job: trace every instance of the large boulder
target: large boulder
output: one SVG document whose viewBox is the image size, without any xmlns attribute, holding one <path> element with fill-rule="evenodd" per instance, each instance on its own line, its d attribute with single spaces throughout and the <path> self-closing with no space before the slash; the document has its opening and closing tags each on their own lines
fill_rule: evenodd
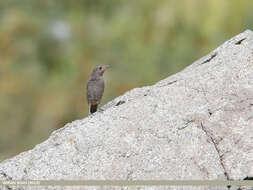
<svg viewBox="0 0 253 190">
<path fill-rule="evenodd" d="M 253 175 L 253 31 L 247 30 L 228 41 L 207 55 L 186 68 L 182 71 L 159 82 L 152 86 L 134 89 L 115 99 L 104 106 L 103 110 L 85 118 L 68 124 L 52 133 L 48 140 L 38 145 L 33 149 L 0 163 L 0 179 L 67 180 L 79 180 L 96 179 L 107 180 L 111 179 L 128 180 L 148 180 L 153 179 L 212 180 L 242 180 Z M 2 186 L 0 189 L 36 189 L 36 187 L 18 187 Z M 45 187 L 42 189 L 74 189 L 74 187 Z M 159 189 L 178 189 L 175 187 L 159 187 Z M 212 187 L 202 187 L 198 189 L 212 189 Z M 99 187 L 91 187 L 87 189 L 99 189 Z M 158 189 L 156 186 L 146 189 Z M 218 189 L 227 189 L 227 187 L 221 187 Z"/>
</svg>

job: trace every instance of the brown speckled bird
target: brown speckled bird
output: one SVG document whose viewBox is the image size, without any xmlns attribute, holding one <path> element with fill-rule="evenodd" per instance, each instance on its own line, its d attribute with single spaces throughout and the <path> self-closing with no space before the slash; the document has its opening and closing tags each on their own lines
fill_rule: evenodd
<svg viewBox="0 0 253 190">
<path fill-rule="evenodd" d="M 103 95 L 104 89 L 104 82 L 103 75 L 106 69 L 107 70 L 110 66 L 108 65 L 99 65 L 93 69 L 92 73 L 90 76 L 86 86 L 87 97 L 87 101 L 89 106 L 89 114 L 91 114 L 97 111 L 98 106 Z"/>
</svg>

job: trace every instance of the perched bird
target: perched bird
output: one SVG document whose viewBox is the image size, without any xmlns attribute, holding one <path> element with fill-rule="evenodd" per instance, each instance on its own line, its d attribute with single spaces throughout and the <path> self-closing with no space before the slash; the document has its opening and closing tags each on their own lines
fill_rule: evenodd
<svg viewBox="0 0 253 190">
<path fill-rule="evenodd" d="M 90 76 L 86 86 L 87 100 L 89 107 L 89 114 L 91 114 L 97 111 L 98 106 L 103 95 L 104 89 L 104 82 L 103 75 L 106 69 L 107 70 L 110 66 L 108 65 L 100 65 L 96 67 L 95 67 L 92 72 Z"/>
</svg>

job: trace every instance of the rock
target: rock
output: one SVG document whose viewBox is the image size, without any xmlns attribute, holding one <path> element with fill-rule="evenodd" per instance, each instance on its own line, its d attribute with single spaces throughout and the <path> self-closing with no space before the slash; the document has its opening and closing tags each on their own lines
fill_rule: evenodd
<svg viewBox="0 0 253 190">
<path fill-rule="evenodd" d="M 126 180 L 157 180 L 161 179 L 176 180 L 216 180 L 242 180 L 253 175 L 253 31 L 247 30 L 228 41 L 208 55 L 202 58 L 180 72 L 152 86 L 134 89 L 108 103 L 103 107 L 103 111 L 83 119 L 75 121 L 52 133 L 48 140 L 38 145 L 33 149 L 0 163 L 0 179 L 60 180 L 81 180 L 94 179 L 107 180 L 111 179 Z M 144 189 L 191 189 L 191 187 L 180 188 L 176 187 L 147 187 Z M 87 189 L 83 187 L 59 187 L 45 187 L 42 189 Z M 36 189 L 36 187 L 2 187 L 0 189 Z M 121 189 L 120 187 L 101 187 L 101 189 Z M 199 189 L 218 189 L 213 187 L 199 187 Z M 100 189 L 99 187 L 90 187 L 89 189 Z M 227 189 L 227 187 L 219 187 L 219 189 Z"/>
</svg>

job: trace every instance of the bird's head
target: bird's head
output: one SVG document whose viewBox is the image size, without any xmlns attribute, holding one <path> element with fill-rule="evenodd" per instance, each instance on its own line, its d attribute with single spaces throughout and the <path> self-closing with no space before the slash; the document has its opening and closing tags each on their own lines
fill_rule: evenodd
<svg viewBox="0 0 253 190">
<path fill-rule="evenodd" d="M 100 65 L 96 67 L 95 67 L 92 74 L 98 76 L 103 76 L 103 74 L 105 71 L 106 70 L 112 66 L 109 65 Z"/>
</svg>

